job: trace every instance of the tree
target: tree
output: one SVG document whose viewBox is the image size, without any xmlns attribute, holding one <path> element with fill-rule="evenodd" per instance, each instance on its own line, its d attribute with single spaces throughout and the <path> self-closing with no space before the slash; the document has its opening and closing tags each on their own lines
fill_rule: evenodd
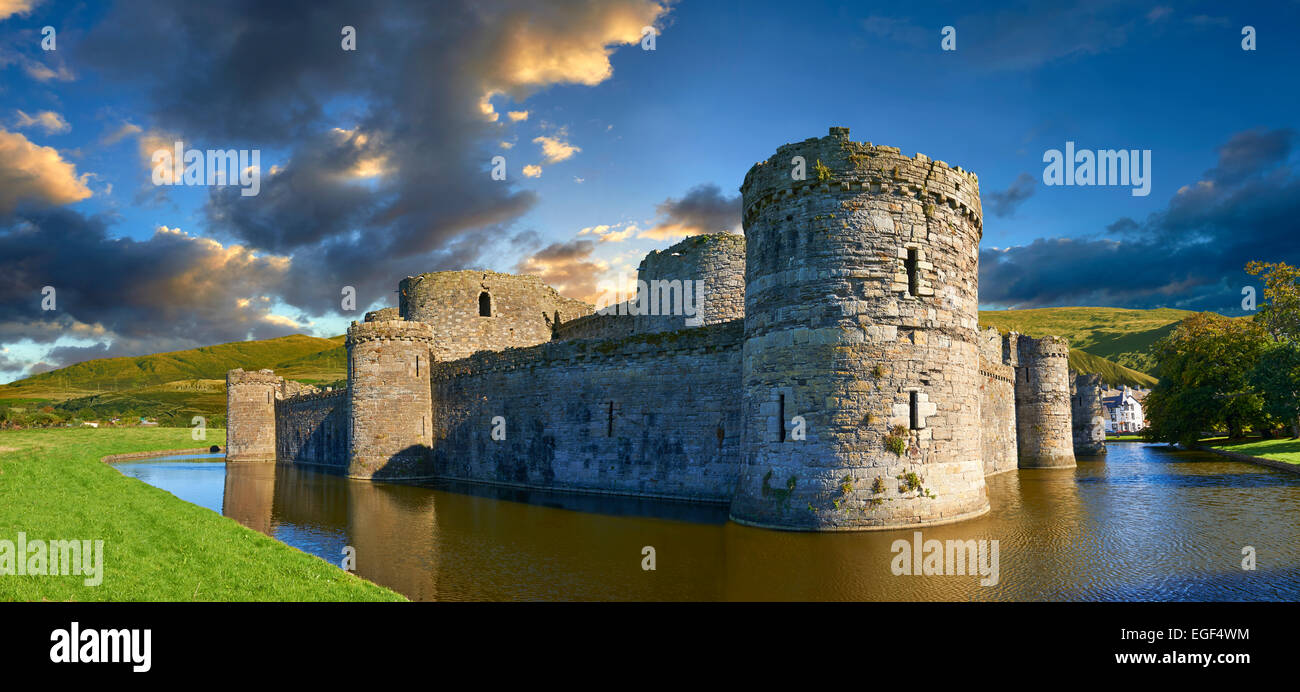
<svg viewBox="0 0 1300 692">
<path fill-rule="evenodd" d="M 1251 384 L 1251 376 L 1271 340 L 1264 326 L 1253 320 L 1228 318 L 1214 313 L 1199 313 L 1186 318 L 1168 335 L 1154 345 L 1159 382 L 1146 401 L 1147 416 L 1151 424 L 1147 432 L 1147 439 L 1191 445 L 1209 430 L 1226 430 L 1231 437 L 1241 436 L 1248 427 L 1259 427 L 1267 423 L 1263 397 Z"/>
<path fill-rule="evenodd" d="M 1262 275 L 1265 284 L 1264 297 L 1267 302 L 1256 314 L 1255 318 L 1269 333 L 1277 341 L 1300 342 L 1300 269 L 1281 262 L 1271 263 L 1253 261 L 1246 264 L 1246 272 L 1252 275 Z"/>
<path fill-rule="evenodd" d="M 1293 437 L 1300 437 L 1300 344 L 1285 342 L 1273 345 L 1262 354 L 1250 376 L 1250 385 L 1263 398 L 1263 412 L 1277 423 L 1289 426 Z"/>
</svg>

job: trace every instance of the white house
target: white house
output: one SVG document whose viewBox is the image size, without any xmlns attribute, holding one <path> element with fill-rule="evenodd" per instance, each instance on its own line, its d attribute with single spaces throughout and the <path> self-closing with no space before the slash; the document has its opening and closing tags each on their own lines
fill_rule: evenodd
<svg viewBox="0 0 1300 692">
<path fill-rule="evenodd" d="M 1102 401 L 1106 416 L 1105 425 L 1106 433 L 1131 433 L 1141 431 L 1145 426 L 1145 420 L 1141 401 L 1134 394 L 1133 390 L 1127 386 L 1122 386 L 1120 390 L 1109 396 L 1104 396 Z"/>
</svg>

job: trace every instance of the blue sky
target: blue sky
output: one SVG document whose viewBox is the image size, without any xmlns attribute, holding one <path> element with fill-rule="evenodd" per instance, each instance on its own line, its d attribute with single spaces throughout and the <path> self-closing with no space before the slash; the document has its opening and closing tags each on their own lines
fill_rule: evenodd
<svg viewBox="0 0 1300 692">
<path fill-rule="evenodd" d="M 473 267 L 539 273 L 571 297 L 594 299 L 597 281 L 634 274 L 641 256 L 691 233 L 739 229 L 737 189 L 747 169 L 782 145 L 848 125 L 854 139 L 920 152 L 978 173 L 986 211 L 980 291 L 986 308 L 1069 305 L 1235 310 L 1247 259 L 1297 262 L 1296 89 L 1300 5 L 1240 3 L 989 5 L 744 2 L 358 3 L 96 3 L 0 0 L 0 189 L 0 273 L 0 382 L 91 357 L 139 354 L 292 332 L 335 335 L 367 308 L 394 304 L 392 289 L 409 272 Z M 241 197 L 235 187 L 154 186 L 147 152 L 180 139 L 190 148 L 259 149 L 263 184 L 257 197 Z M 1049 187 L 1042 184 L 1043 153 L 1069 141 L 1080 148 L 1151 150 L 1150 195 L 1133 197 L 1127 187 Z M 340 287 L 358 290 L 358 312 L 339 310 Z M 58 289 L 59 309 L 39 310 L 46 285 Z M 342 51 L 339 30 L 356 27 L 357 51 Z M 506 156 L 507 180 L 491 180 L 490 159 Z M 644 24 L 658 27 L 653 52 L 639 45 Z M 1256 27 L 1257 50 L 1242 50 L 1242 26 Z M 943 26 L 956 29 L 956 51 L 940 50 Z M 44 26 L 56 28 L 57 50 L 40 49 Z"/>
</svg>

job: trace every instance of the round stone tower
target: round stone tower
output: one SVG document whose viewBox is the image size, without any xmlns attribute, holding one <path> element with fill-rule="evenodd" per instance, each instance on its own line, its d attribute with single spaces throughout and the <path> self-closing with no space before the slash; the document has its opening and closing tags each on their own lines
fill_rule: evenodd
<svg viewBox="0 0 1300 692">
<path fill-rule="evenodd" d="M 773 157 L 752 167 L 741 186 L 746 244 L 745 340 L 743 353 L 744 459 L 730 515 L 738 522 L 766 527 L 805 530 L 843 530 L 904 527 L 951 522 L 983 514 L 989 509 L 980 454 L 977 324 L 978 245 L 983 231 L 977 176 L 922 155 L 905 157 L 895 148 L 852 142 L 847 128 L 834 127 L 828 136 L 782 146 Z"/>
<path fill-rule="evenodd" d="M 1018 360 L 1015 385 L 1019 468 L 1071 468 L 1076 466 L 1074 452 L 1068 360 L 1069 350 L 1068 343 L 1060 337 L 1048 336 L 1037 339 L 1019 335 L 1016 341 Z"/>
<path fill-rule="evenodd" d="M 226 384 L 227 402 L 226 461 L 231 462 L 276 461 L 276 439 L 275 404 L 282 380 L 269 370 L 247 372 L 241 369 L 228 371 Z"/>
<path fill-rule="evenodd" d="M 351 324 L 346 339 L 348 356 L 350 457 L 348 467 L 348 477 L 380 479 L 397 476 L 408 479 L 431 475 L 429 459 L 432 437 L 430 373 L 430 351 L 433 337 L 430 325 L 400 320 L 377 320 Z"/>
</svg>

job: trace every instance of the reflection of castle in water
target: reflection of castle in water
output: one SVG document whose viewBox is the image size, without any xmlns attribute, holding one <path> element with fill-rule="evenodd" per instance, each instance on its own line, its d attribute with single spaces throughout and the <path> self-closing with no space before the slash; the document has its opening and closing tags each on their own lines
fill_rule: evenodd
<svg viewBox="0 0 1300 692">
<path fill-rule="evenodd" d="M 263 371 L 227 374 L 229 461 L 272 461 L 329 469 L 360 479 L 397 480 L 435 479 L 727 504 L 731 519 L 756 526 L 825 531 L 941 524 L 978 516 L 989 509 L 985 478 L 1014 468 L 1073 467 L 1075 440 L 1095 440 L 1087 429 L 1076 435 L 1073 420 L 1092 421 L 1092 386 L 1075 390 L 1073 415 L 1065 341 L 978 330 L 978 259 L 982 214 L 976 175 L 919 154 L 909 159 L 895 148 L 852 142 L 846 128 L 831 128 L 829 136 L 787 145 L 749 171 L 742 186 L 745 235 L 700 235 L 644 258 L 638 278 L 666 290 L 664 296 L 638 295 L 636 315 L 596 314 L 590 305 L 562 297 L 535 277 L 472 271 L 427 273 L 401 281 L 399 307 L 374 311 L 348 329 L 348 389 L 321 392 Z M 650 300 L 679 303 L 686 280 L 703 287 L 704 301 L 696 315 L 647 308 Z"/>
</svg>

